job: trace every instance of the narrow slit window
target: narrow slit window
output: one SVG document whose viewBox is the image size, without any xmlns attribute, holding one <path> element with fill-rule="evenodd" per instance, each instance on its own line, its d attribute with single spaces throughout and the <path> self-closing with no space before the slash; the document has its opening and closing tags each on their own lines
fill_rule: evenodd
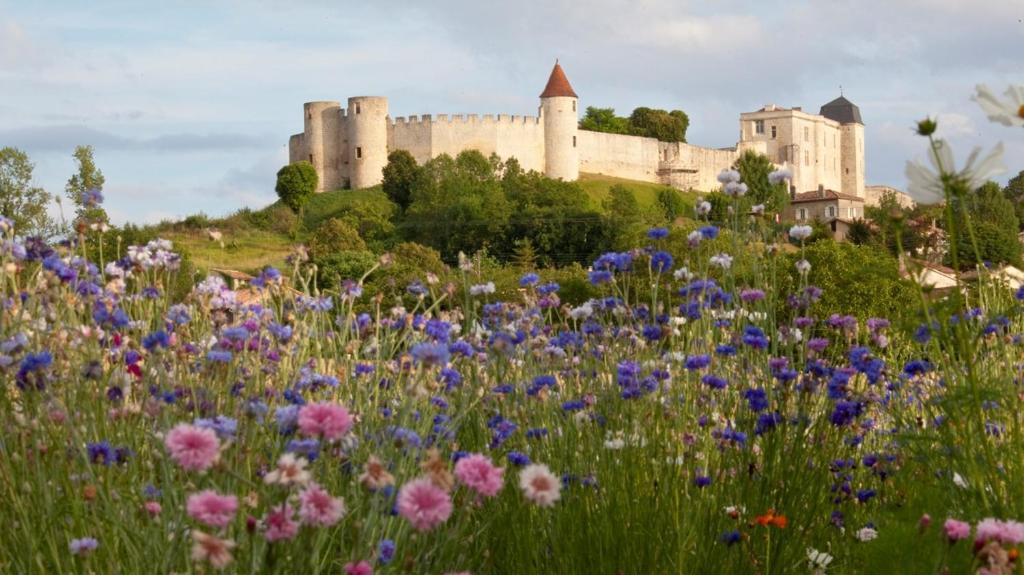
<svg viewBox="0 0 1024 575">
<path fill-rule="evenodd" d="M 358 103 L 357 102 L 355 108 L 356 114 L 360 114 L 361 113 L 360 104 Z"/>
<path fill-rule="evenodd" d="M 575 149 L 577 141 L 577 137 L 575 136 L 573 136 L 573 146 Z"/>
<path fill-rule="evenodd" d="M 314 163 L 314 156 L 313 154 L 309 154 L 309 161 L 311 164 Z"/>
<path fill-rule="evenodd" d="M 357 159 L 361 159 L 362 157 L 362 151 L 361 147 L 356 147 L 356 157 Z"/>
</svg>

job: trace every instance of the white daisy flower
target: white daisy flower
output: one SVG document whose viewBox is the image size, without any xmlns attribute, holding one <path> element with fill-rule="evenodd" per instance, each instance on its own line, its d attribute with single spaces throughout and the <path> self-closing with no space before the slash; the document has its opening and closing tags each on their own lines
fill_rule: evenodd
<svg viewBox="0 0 1024 575">
<path fill-rule="evenodd" d="M 906 175 L 908 179 L 908 192 L 911 197 L 921 203 L 933 203 L 945 200 L 943 174 L 963 181 L 971 191 L 976 190 L 991 178 L 1006 171 L 1003 162 L 1003 147 L 1002 142 L 979 161 L 980 148 L 974 148 L 962 170 L 956 171 L 952 150 L 948 143 L 943 140 L 935 140 L 935 146 L 929 153 L 930 168 L 918 161 L 909 161 L 906 166 Z"/>
<path fill-rule="evenodd" d="M 1024 127 L 1024 86 L 1012 86 L 1008 87 L 1005 94 L 1009 100 L 1001 100 L 985 85 L 978 85 L 976 94 L 972 97 L 987 115 L 990 121 L 1013 127 Z"/>
</svg>

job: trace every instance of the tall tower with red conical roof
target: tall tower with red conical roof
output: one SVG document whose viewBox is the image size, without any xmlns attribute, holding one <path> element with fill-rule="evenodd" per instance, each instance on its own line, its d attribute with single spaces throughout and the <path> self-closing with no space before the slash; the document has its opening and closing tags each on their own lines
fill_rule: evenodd
<svg viewBox="0 0 1024 575">
<path fill-rule="evenodd" d="M 557 59 L 545 88 L 540 95 L 541 104 L 539 112 L 543 120 L 545 152 L 545 175 L 551 178 L 560 178 L 567 181 L 578 180 L 579 170 L 579 158 L 577 150 L 578 117 L 577 106 L 578 99 Z"/>
</svg>

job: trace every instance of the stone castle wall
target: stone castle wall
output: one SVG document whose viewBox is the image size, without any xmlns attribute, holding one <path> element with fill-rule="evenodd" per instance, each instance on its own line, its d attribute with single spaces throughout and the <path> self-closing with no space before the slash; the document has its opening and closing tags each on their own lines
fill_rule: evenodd
<svg viewBox="0 0 1024 575">
<path fill-rule="evenodd" d="M 545 171 L 543 126 L 539 118 L 534 116 L 452 115 L 441 114 L 435 118 L 429 115 L 396 118 L 388 124 L 388 150 L 403 149 L 409 151 L 418 162 L 423 163 L 442 154 L 447 154 L 453 157 L 465 150 L 476 149 L 486 156 L 496 154 L 503 159 L 515 157 L 526 170 Z"/>
</svg>

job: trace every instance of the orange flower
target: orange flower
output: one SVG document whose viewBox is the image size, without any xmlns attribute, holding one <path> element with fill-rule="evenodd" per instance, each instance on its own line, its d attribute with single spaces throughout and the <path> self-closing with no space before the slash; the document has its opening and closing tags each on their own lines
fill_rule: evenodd
<svg viewBox="0 0 1024 575">
<path fill-rule="evenodd" d="M 757 516 L 754 521 L 758 526 L 767 526 L 771 525 L 781 529 L 786 527 L 788 523 L 787 518 L 783 515 L 776 515 L 774 509 L 769 509 L 766 514 Z"/>
</svg>

